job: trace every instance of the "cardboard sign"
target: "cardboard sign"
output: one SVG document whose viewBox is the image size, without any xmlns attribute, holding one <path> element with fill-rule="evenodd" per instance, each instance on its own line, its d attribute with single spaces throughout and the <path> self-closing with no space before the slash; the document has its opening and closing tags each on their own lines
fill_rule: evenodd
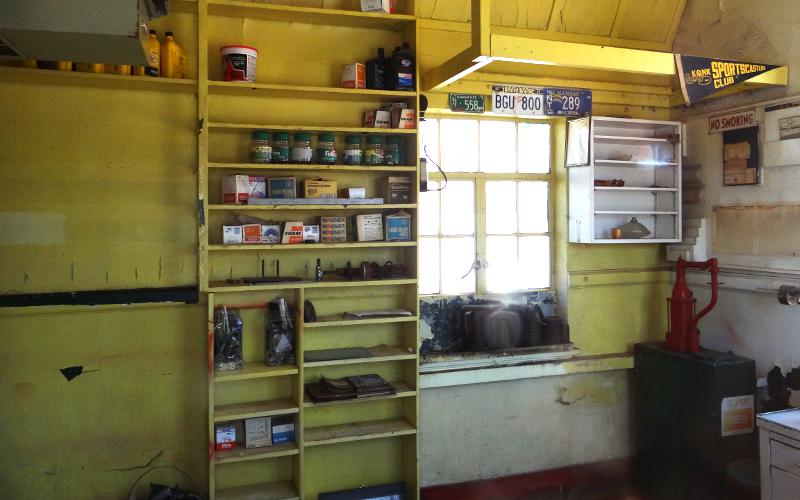
<svg viewBox="0 0 800 500">
<path fill-rule="evenodd" d="M 771 65 L 702 57 L 675 54 L 676 65 L 683 95 L 687 106 L 692 104 L 710 95 L 779 67 L 778 65 Z"/>
<path fill-rule="evenodd" d="M 708 129 L 709 133 L 717 133 L 729 130 L 751 127 L 756 125 L 755 108 L 747 110 L 709 117 L 709 122 Z"/>
</svg>

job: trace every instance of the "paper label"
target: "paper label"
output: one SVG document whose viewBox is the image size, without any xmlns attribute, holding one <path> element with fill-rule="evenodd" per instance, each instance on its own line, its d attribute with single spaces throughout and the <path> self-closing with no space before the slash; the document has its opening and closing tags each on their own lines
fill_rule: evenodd
<svg viewBox="0 0 800 500">
<path fill-rule="evenodd" d="M 722 437 L 752 433 L 754 429 L 754 395 L 728 397 L 723 399 L 721 405 L 721 433 Z"/>
</svg>

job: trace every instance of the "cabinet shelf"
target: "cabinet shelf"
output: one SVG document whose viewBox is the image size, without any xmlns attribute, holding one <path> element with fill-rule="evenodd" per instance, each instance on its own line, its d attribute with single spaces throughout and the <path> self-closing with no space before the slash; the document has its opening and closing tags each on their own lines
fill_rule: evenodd
<svg viewBox="0 0 800 500">
<path fill-rule="evenodd" d="M 284 444 L 268 446 L 259 448 L 237 448 L 230 450 L 214 451 L 214 460 L 215 464 L 219 464 L 268 459 L 295 455 L 299 454 L 299 449 L 295 443 L 288 443 Z"/>
<path fill-rule="evenodd" d="M 419 131 L 415 129 L 373 128 L 363 127 L 342 127 L 320 126 L 260 124 L 246 124 L 238 123 L 208 122 L 209 129 L 213 129 L 231 132 L 257 130 L 267 130 L 297 132 L 329 132 L 347 134 L 358 134 L 356 133 L 389 135 L 396 134 L 415 134 Z"/>
<path fill-rule="evenodd" d="M 601 186 L 596 186 L 593 188 L 597 191 L 619 191 L 626 192 L 624 191 L 633 192 L 676 192 L 679 191 L 675 188 L 660 188 L 638 187 L 623 187 Z"/>
<path fill-rule="evenodd" d="M 305 435 L 304 446 L 307 447 L 373 439 L 385 438 L 416 434 L 416 428 L 405 419 L 390 419 L 378 421 L 351 423 L 338 425 L 326 426 L 305 429 Z"/>
<path fill-rule="evenodd" d="M 417 358 L 417 353 L 409 353 L 407 348 L 394 346 L 373 348 L 372 356 L 360 358 L 337 359 L 321 361 L 306 362 L 302 363 L 305 368 L 310 368 L 356 364 L 413 360 Z"/>
<path fill-rule="evenodd" d="M 413 322 L 417 322 L 418 316 L 407 316 L 389 317 L 377 318 L 355 319 L 347 319 L 335 316 L 328 317 L 319 317 L 317 322 L 309 323 L 304 323 L 304 328 L 319 328 L 345 326 L 368 325 Z"/>
<path fill-rule="evenodd" d="M 376 166 L 354 165 L 336 165 L 314 164 L 266 164 L 244 163 L 209 163 L 207 168 L 212 169 L 245 170 L 272 170 L 295 171 L 322 171 L 333 172 L 335 171 L 348 172 L 416 172 L 416 166 Z"/>
<path fill-rule="evenodd" d="M 321 8 L 299 7 L 230 0 L 208 0 L 208 13 L 217 16 L 238 17 L 289 22 L 353 27 L 388 30 L 401 30 L 415 22 L 415 17 L 410 15 L 378 13 Z"/>
<path fill-rule="evenodd" d="M 299 413 L 297 405 L 292 399 L 282 399 L 235 404 L 221 406 L 214 408 L 214 422 L 223 422 L 250 418 Z"/>
<path fill-rule="evenodd" d="M 597 215 L 676 215 L 679 213 L 676 211 L 648 211 L 644 210 L 638 211 L 633 211 L 625 210 L 623 211 L 595 211 L 594 213 Z"/>
<path fill-rule="evenodd" d="M 399 91 L 368 89 L 357 89 L 337 87 L 309 86 L 261 83 L 217 81 L 208 81 L 210 95 L 232 95 L 256 97 L 296 97 L 322 99 L 328 99 L 340 101 L 344 99 L 353 100 L 362 100 L 416 98 L 416 93 L 408 91 Z"/>
<path fill-rule="evenodd" d="M 289 481 L 284 482 L 266 483 L 245 486 L 221 489 L 216 490 L 216 500 L 250 500 L 254 499 L 287 500 L 300 500 L 294 484 Z"/>
<path fill-rule="evenodd" d="M 332 243 L 292 244 L 212 244 L 208 246 L 208 250 L 217 252 L 222 251 L 277 251 L 330 250 L 348 248 L 383 248 L 406 247 L 413 247 L 418 244 L 413 241 L 406 241 L 404 242 L 354 242 Z"/>
<path fill-rule="evenodd" d="M 315 403 L 306 393 L 304 396 L 303 407 L 309 407 L 332 406 L 350 404 L 365 403 L 371 401 L 380 400 L 395 399 L 415 396 L 417 392 L 414 388 L 402 382 L 389 382 L 396 389 L 396 394 L 384 396 L 380 396 L 361 398 L 350 399 L 335 401 Z"/>
<path fill-rule="evenodd" d="M 630 166 L 634 167 L 639 166 L 662 167 L 673 166 L 677 166 L 677 162 L 669 162 L 650 160 L 608 160 L 595 158 L 594 162 L 596 166 Z"/>
<path fill-rule="evenodd" d="M 272 283 L 248 285 L 229 284 L 226 282 L 209 282 L 209 291 L 218 293 L 227 292 L 240 292 L 259 291 L 282 290 L 308 288 L 336 288 L 370 286 L 389 286 L 412 285 L 417 283 L 416 278 L 402 278 L 398 279 L 370 280 L 326 280 L 321 282 L 311 281 L 290 281 L 278 283 Z"/>
<path fill-rule="evenodd" d="M 667 143 L 668 139 L 664 138 L 648 137 L 627 136 L 605 135 L 593 135 L 596 142 L 611 142 L 634 143 Z"/>
<path fill-rule="evenodd" d="M 298 368 L 294 366 L 268 366 L 262 362 L 246 362 L 241 370 L 219 371 L 215 372 L 214 378 L 214 382 L 219 383 L 246 380 L 293 375 L 298 373 Z"/>
<path fill-rule="evenodd" d="M 273 205 L 252 205 L 214 204 L 208 206 L 209 210 L 214 211 L 249 211 L 272 210 L 373 210 L 396 209 L 412 209 L 416 208 L 416 204 L 354 204 L 350 205 L 346 204 L 339 205 L 315 204 L 305 204 L 291 205 L 287 204 Z"/>
<path fill-rule="evenodd" d="M 100 73 L 94 73 L 0 66 L 0 78 L 5 81 L 13 81 L 28 84 L 37 84 L 100 88 L 107 88 L 146 91 L 188 93 L 197 93 L 197 80 L 191 79 L 178 79 L 142 76 L 134 76 Z"/>
</svg>

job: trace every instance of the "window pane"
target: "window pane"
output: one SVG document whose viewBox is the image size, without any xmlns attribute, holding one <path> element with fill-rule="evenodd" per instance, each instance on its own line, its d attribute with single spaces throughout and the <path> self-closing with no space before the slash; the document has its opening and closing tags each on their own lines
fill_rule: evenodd
<svg viewBox="0 0 800 500">
<path fill-rule="evenodd" d="M 428 181 L 428 191 L 424 193 L 419 193 L 419 216 L 417 219 L 420 235 L 438 235 L 439 217 L 439 192 L 437 190 L 439 186 L 438 182 L 434 181 Z"/>
<path fill-rule="evenodd" d="M 514 173 L 516 169 L 517 158 L 516 149 L 516 123 L 508 121 L 480 121 L 480 172 L 491 172 Z"/>
<path fill-rule="evenodd" d="M 420 122 L 420 157 L 424 157 L 429 158 L 429 163 L 428 167 L 429 171 L 435 171 L 435 166 L 430 163 L 431 159 L 434 163 L 440 164 L 439 149 L 439 133 L 438 124 L 439 120 L 435 119 L 426 119 Z M 414 161 L 412 157 L 409 161 Z M 426 152 L 428 156 L 425 156 Z"/>
<path fill-rule="evenodd" d="M 521 237 L 519 243 L 519 278 L 520 276 L 519 288 L 548 288 L 550 285 L 550 258 L 549 237 L 543 236 L 533 236 L 531 237 Z"/>
<path fill-rule="evenodd" d="M 471 181 L 449 181 L 446 186 L 440 193 L 442 199 L 441 208 L 441 233 L 445 235 L 471 235 L 475 233 L 474 183 Z"/>
<path fill-rule="evenodd" d="M 478 170 L 478 120 L 464 120 L 442 119 L 440 128 L 441 140 L 441 165 L 443 170 L 447 172 L 474 172 Z"/>
<path fill-rule="evenodd" d="M 488 234 L 515 234 L 517 227 L 516 181 L 488 181 L 486 184 L 486 230 Z"/>
<path fill-rule="evenodd" d="M 473 237 L 467 238 L 441 238 L 441 254 L 442 276 L 441 293 L 446 294 L 453 294 L 474 293 L 476 280 L 474 271 L 469 272 L 476 258 L 475 241 Z"/>
<path fill-rule="evenodd" d="M 519 172 L 530 173 L 546 173 L 550 171 L 550 125 L 538 123 L 519 123 L 518 130 L 518 146 Z"/>
<path fill-rule="evenodd" d="M 517 277 L 517 238 L 513 236 L 488 236 L 486 243 L 486 252 L 488 264 L 486 271 L 486 276 L 487 290 L 495 292 L 506 292 L 516 289 Z"/>
<path fill-rule="evenodd" d="M 420 294 L 434 294 L 439 293 L 440 281 L 440 273 L 439 264 L 440 260 L 439 247 L 439 240 L 436 238 L 420 238 L 419 247 L 419 276 L 418 278 Z"/>
<path fill-rule="evenodd" d="M 519 232 L 524 233 L 544 233 L 548 232 L 548 186 L 546 182 L 519 182 Z"/>
</svg>

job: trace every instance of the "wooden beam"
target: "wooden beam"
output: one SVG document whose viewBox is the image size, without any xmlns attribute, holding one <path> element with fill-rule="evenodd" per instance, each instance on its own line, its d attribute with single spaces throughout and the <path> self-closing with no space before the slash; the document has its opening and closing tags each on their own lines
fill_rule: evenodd
<svg viewBox="0 0 800 500">
<path fill-rule="evenodd" d="M 479 55 L 472 47 L 455 56 L 438 67 L 425 73 L 423 76 L 422 82 L 424 91 L 435 91 L 443 88 L 490 63 L 492 59 Z"/>
<path fill-rule="evenodd" d="M 490 55 L 491 17 L 491 7 L 490 0 L 471 0 L 471 12 L 472 16 L 471 20 L 472 50 L 477 52 L 482 56 L 486 56 Z"/>
</svg>

